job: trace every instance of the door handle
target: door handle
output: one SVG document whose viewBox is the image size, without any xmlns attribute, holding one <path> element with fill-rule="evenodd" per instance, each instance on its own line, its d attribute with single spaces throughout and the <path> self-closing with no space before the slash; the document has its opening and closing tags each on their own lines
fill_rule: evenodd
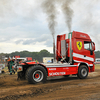
<svg viewBox="0 0 100 100">
<path fill-rule="evenodd" d="M 86 55 L 83 56 L 86 57 Z"/>
</svg>

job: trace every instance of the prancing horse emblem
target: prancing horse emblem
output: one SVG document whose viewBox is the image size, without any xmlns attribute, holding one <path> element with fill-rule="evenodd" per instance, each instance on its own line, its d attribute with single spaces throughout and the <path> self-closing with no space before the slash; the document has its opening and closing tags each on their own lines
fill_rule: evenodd
<svg viewBox="0 0 100 100">
<path fill-rule="evenodd" d="M 81 41 L 77 41 L 77 46 L 78 50 L 81 50 L 82 46 L 82 42 Z"/>
</svg>

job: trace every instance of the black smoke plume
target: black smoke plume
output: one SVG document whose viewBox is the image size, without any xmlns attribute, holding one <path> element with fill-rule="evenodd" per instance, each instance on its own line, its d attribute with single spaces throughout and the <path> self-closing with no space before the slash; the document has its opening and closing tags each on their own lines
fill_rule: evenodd
<svg viewBox="0 0 100 100">
<path fill-rule="evenodd" d="M 73 11 L 70 7 L 70 3 L 71 4 L 73 0 L 61 0 L 62 2 L 62 6 L 61 7 L 65 17 L 65 21 L 68 28 L 68 31 L 71 32 L 72 20 L 73 15 Z"/>
<path fill-rule="evenodd" d="M 55 6 L 55 1 L 57 0 L 45 0 L 42 5 L 44 13 L 45 12 L 47 16 L 48 25 L 51 32 L 53 39 L 55 35 L 55 27 L 57 23 L 56 20 L 57 10 Z"/>
</svg>

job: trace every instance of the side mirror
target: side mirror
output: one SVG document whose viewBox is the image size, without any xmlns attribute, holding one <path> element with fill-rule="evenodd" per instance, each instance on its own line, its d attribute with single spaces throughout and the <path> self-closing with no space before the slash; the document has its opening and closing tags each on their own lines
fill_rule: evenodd
<svg viewBox="0 0 100 100">
<path fill-rule="evenodd" d="M 95 44 L 96 43 L 92 42 L 92 49 L 94 52 L 95 48 Z"/>
</svg>

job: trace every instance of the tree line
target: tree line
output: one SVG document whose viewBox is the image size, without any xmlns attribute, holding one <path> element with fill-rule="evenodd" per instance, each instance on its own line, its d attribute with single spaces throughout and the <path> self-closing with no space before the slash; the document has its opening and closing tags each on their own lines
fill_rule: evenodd
<svg viewBox="0 0 100 100">
<path fill-rule="evenodd" d="M 0 56 L 11 57 L 15 56 L 26 57 L 32 57 L 32 59 L 34 59 L 40 62 L 44 61 L 43 60 L 43 57 L 53 57 L 53 54 L 48 51 L 44 49 L 44 50 L 39 51 L 41 52 L 31 52 L 24 50 L 26 51 L 19 51 L 21 52 L 16 51 L 11 53 L 1 53 Z"/>
<path fill-rule="evenodd" d="M 43 61 L 43 57 L 53 57 L 53 54 L 48 51 L 44 49 L 44 50 L 39 51 L 41 52 L 31 52 L 24 50 L 26 51 L 19 51 L 21 52 L 16 51 L 11 53 L 0 53 L 0 59 L 2 59 L 2 57 L 6 56 L 4 57 L 10 57 L 8 56 L 12 57 L 18 55 L 21 57 L 32 57 L 32 59 L 39 60 L 37 61 L 42 62 Z M 95 56 L 96 58 L 100 58 L 100 51 L 95 51 Z"/>
<path fill-rule="evenodd" d="M 95 56 L 96 58 L 100 58 L 100 51 L 95 51 Z"/>
</svg>

